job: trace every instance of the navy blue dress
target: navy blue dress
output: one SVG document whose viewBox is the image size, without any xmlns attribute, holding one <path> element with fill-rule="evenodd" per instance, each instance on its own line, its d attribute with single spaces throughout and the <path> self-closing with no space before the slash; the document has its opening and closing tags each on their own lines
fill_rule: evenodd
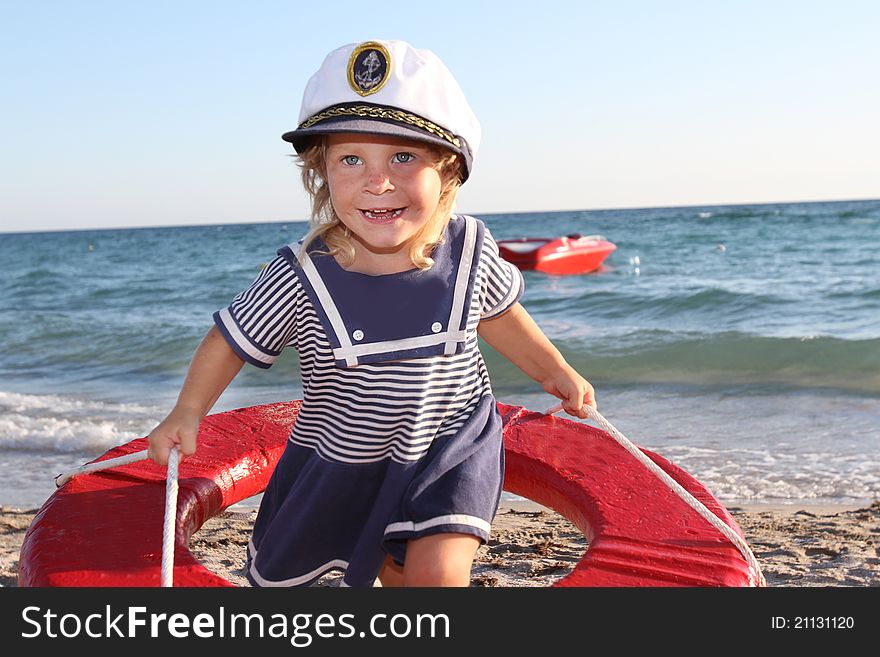
<svg viewBox="0 0 880 657">
<path fill-rule="evenodd" d="M 286 448 L 265 491 L 249 546 L 247 577 L 254 586 L 306 586 L 331 570 L 344 570 L 343 586 L 372 586 L 387 554 L 402 565 L 408 539 L 444 532 L 468 533 L 485 542 L 500 498 L 503 475 L 502 428 L 485 365 L 478 348 L 477 324 L 509 309 L 523 294 L 522 275 L 499 256 L 497 246 L 479 219 L 453 216 L 435 253 L 432 268 L 376 277 L 343 270 L 317 240 L 305 256 L 285 246 L 251 286 L 215 315 L 215 322 L 234 350 L 247 361 L 266 369 L 288 345 L 299 352 L 304 394 L 303 403 Z"/>
</svg>

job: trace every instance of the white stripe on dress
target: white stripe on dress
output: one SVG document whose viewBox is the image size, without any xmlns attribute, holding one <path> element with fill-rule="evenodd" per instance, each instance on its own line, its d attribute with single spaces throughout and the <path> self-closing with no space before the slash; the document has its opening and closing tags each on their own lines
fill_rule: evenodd
<svg viewBox="0 0 880 657">
<path fill-rule="evenodd" d="M 349 562 L 339 559 L 328 562 L 320 566 L 309 573 L 283 580 L 270 580 L 263 577 L 257 570 L 255 565 L 256 561 L 257 551 L 251 540 L 248 544 L 248 549 L 251 556 L 251 564 L 249 573 L 258 584 L 263 587 L 289 587 L 304 584 L 319 577 L 325 573 L 336 568 L 347 569 Z"/>
<path fill-rule="evenodd" d="M 388 524 L 385 530 L 385 535 L 403 531 L 418 532 L 430 528 L 442 525 L 462 525 L 475 527 L 489 533 L 491 528 L 491 524 L 478 517 L 461 514 L 452 514 L 448 515 L 440 516 L 428 520 L 416 523 L 407 521 Z"/>
<path fill-rule="evenodd" d="M 447 326 L 447 332 L 452 335 L 456 334 L 464 311 L 464 301 L 467 293 L 474 252 L 476 245 L 477 227 L 476 220 L 471 217 L 465 217 L 465 234 L 460 265 L 458 269 L 452 306 Z M 462 338 L 451 337 L 446 343 L 444 354 L 449 355 L 455 353 L 456 345 Z"/>
<path fill-rule="evenodd" d="M 270 355 L 263 352 L 253 345 L 244 334 L 240 331 L 238 326 L 233 319 L 228 309 L 223 309 L 219 311 L 219 316 L 224 326 L 239 347 L 246 353 L 254 359 L 264 363 L 274 363 L 276 357 Z"/>
</svg>

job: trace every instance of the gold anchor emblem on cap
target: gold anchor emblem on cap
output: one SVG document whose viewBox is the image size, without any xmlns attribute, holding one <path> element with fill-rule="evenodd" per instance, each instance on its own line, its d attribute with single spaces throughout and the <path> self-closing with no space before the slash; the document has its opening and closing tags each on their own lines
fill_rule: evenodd
<svg viewBox="0 0 880 657">
<path fill-rule="evenodd" d="M 350 57 L 348 65 L 348 79 L 350 87 L 361 96 L 367 96 L 378 92 L 385 84 L 390 77 L 391 69 L 391 57 L 387 48 L 380 43 L 369 41 L 361 44 L 355 48 Z"/>
</svg>

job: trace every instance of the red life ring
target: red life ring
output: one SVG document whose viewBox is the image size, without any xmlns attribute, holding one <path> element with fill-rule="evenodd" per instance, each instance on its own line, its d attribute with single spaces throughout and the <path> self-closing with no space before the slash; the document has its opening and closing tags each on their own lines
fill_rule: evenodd
<svg viewBox="0 0 880 657">
<path fill-rule="evenodd" d="M 524 408 L 498 404 L 503 417 L 506 463 L 505 489 L 556 510 L 583 531 L 590 545 L 573 571 L 554 586 L 752 586 L 748 566 L 736 547 L 604 432 L 584 424 L 528 411 Z M 76 477 L 58 489 L 43 505 L 27 532 L 20 552 L 19 581 L 20 586 L 159 586 L 166 470 L 148 460 Z M 263 491 L 284 447 L 301 402 L 295 401 L 239 409 L 206 417 L 201 427 L 198 452 L 180 463 L 174 586 L 233 586 L 206 569 L 188 552 L 188 540 L 207 520 L 230 505 Z M 742 536 L 733 518 L 702 484 L 681 469 L 656 454 L 643 450 L 651 459 Z M 98 461 L 146 449 L 145 437 L 107 451 Z"/>
</svg>

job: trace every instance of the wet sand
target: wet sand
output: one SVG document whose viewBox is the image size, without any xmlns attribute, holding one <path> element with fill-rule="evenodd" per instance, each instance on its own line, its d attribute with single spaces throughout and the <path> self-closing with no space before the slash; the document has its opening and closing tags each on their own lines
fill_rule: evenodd
<svg viewBox="0 0 880 657">
<path fill-rule="evenodd" d="M 867 506 L 813 505 L 755 505 L 727 507 L 741 528 L 759 563 L 769 586 L 791 586 L 802 587 L 835 586 L 855 587 L 880 586 L 880 500 Z M 529 502 L 508 502 L 501 506 L 495 520 L 490 541 L 479 549 L 472 573 L 472 586 L 515 587 L 545 587 L 565 576 L 579 560 L 586 547 L 586 539 L 572 524 L 554 512 Z M 191 540 L 191 551 L 207 568 L 236 584 L 244 585 L 244 555 L 256 510 L 235 509 L 210 519 Z M 18 553 L 25 533 L 36 511 L 0 507 L 0 585 L 17 586 Z M 340 576 L 331 573 L 320 580 L 317 585 L 334 585 Z"/>
</svg>

